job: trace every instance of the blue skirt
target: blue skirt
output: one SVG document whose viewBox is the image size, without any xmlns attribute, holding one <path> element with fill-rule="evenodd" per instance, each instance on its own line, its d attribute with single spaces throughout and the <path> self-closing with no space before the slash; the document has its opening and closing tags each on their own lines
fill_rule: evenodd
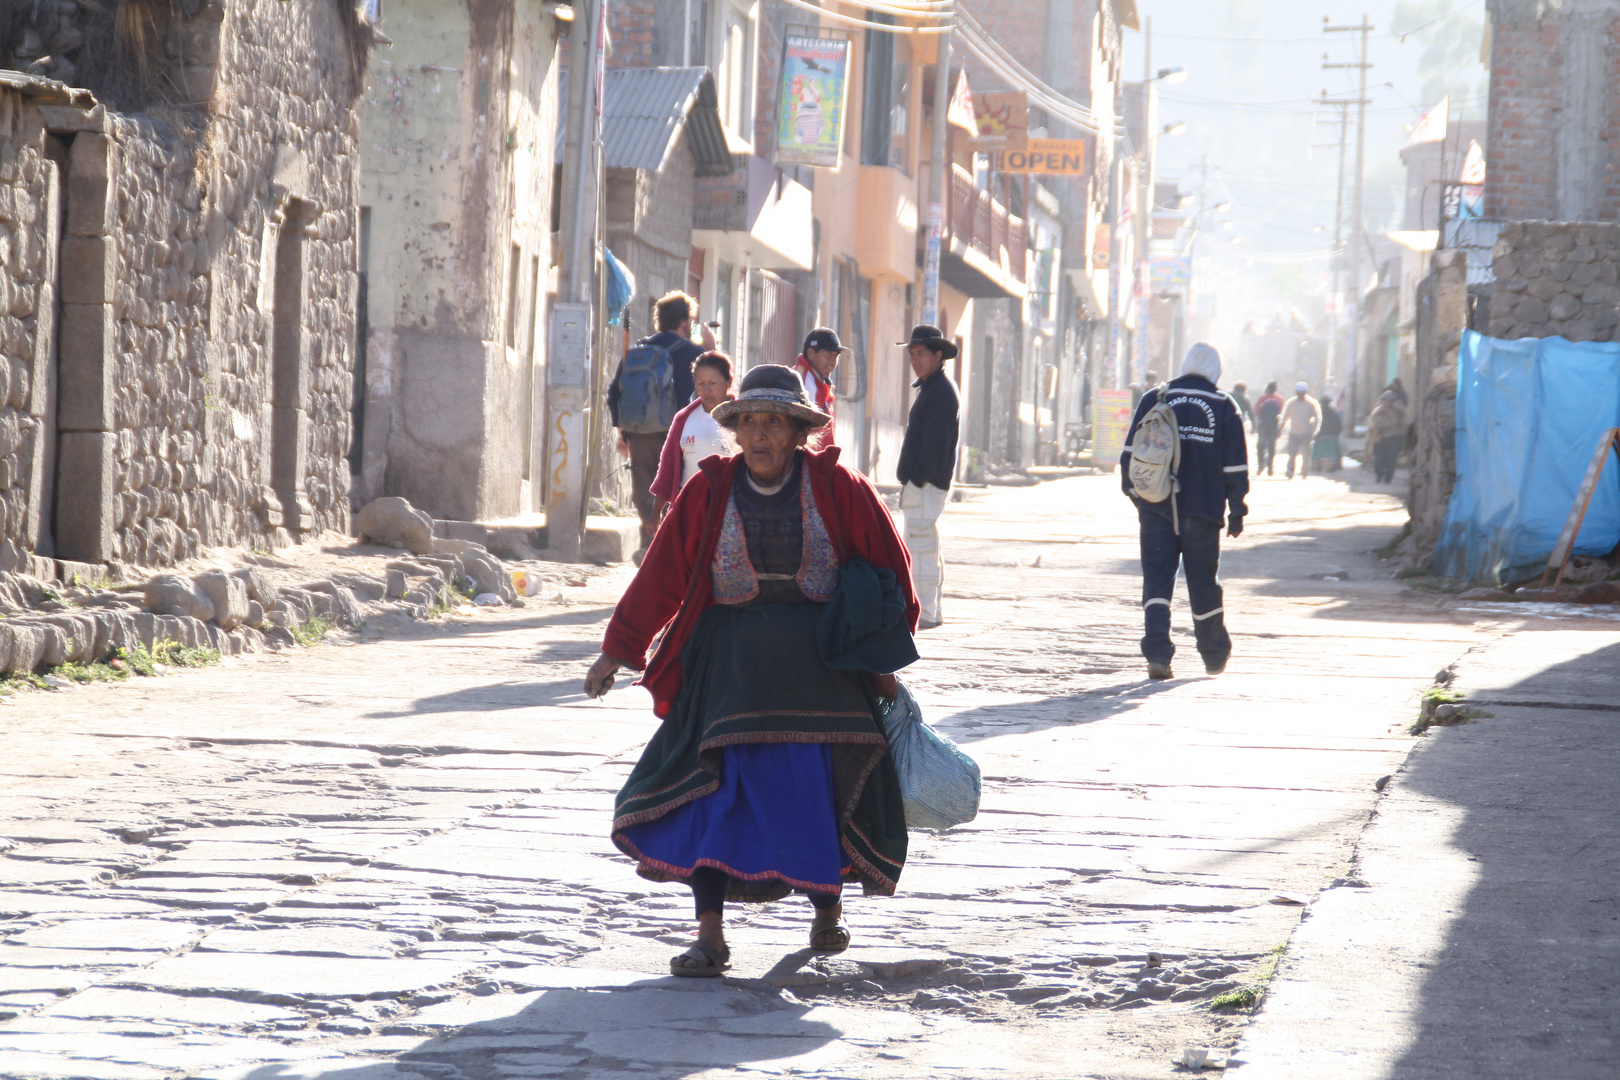
<svg viewBox="0 0 1620 1080">
<path fill-rule="evenodd" d="M 661 818 L 622 829 L 621 837 L 634 847 L 642 866 L 684 880 L 699 866 L 716 868 L 741 881 L 778 881 L 797 890 L 838 894 L 847 860 L 840 846 L 831 746 L 824 743 L 755 743 L 723 747 L 723 765 L 718 790 L 681 806 Z"/>
</svg>

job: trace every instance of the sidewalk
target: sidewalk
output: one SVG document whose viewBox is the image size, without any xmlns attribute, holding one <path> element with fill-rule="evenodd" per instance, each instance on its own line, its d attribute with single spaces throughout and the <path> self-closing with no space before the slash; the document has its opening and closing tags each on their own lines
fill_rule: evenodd
<svg viewBox="0 0 1620 1080">
<path fill-rule="evenodd" d="M 1325 891 L 1295 933 L 1261 1012 L 1233 1057 L 1244 1063 L 1227 1074 L 1245 1080 L 1336 1080 L 1608 1080 L 1620 1072 L 1620 768 L 1620 635 L 1610 623 L 1560 622 L 1547 629 L 1529 625 L 1467 655 L 1456 667 L 1455 689 L 1484 714 L 1464 726 L 1432 729 L 1391 782 L 1360 843 L 1353 878 Z"/>
</svg>

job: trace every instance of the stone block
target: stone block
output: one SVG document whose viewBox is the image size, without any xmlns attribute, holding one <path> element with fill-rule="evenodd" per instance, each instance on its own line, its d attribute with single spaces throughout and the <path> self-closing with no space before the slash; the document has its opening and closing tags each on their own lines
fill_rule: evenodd
<svg viewBox="0 0 1620 1080">
<path fill-rule="evenodd" d="M 178 575 L 161 575 L 150 580 L 146 586 L 143 599 L 144 607 L 160 616 L 178 616 L 205 621 L 213 618 L 215 613 L 213 602 L 194 582 Z"/>
<path fill-rule="evenodd" d="M 79 236 L 103 235 L 110 231 L 109 197 L 112 190 L 111 178 L 114 170 L 116 149 L 114 141 L 105 134 L 86 132 L 75 136 L 71 147 L 67 184 L 67 230 L 69 234 Z M 99 105 L 95 112 L 103 112 Z"/>
<path fill-rule="evenodd" d="M 53 666 L 66 662 L 83 663 L 91 661 L 97 636 L 95 620 L 88 615 L 74 614 L 58 614 L 41 617 L 38 622 L 57 631 L 61 638 L 60 642 L 49 643 L 44 662 Z M 56 652 L 52 651 L 53 647 L 60 647 L 60 659 Z"/>
<path fill-rule="evenodd" d="M 380 579 L 365 574 L 340 572 L 333 575 L 334 581 L 353 592 L 358 599 L 368 602 L 382 601 L 386 595 L 386 583 Z"/>
<path fill-rule="evenodd" d="M 1561 321 L 1572 319 L 1581 311 L 1581 302 L 1578 297 L 1567 293 L 1562 293 L 1554 298 L 1550 303 L 1548 309 L 1551 318 Z"/>
<path fill-rule="evenodd" d="M 355 527 L 362 541 L 385 546 L 403 548 L 417 555 L 431 553 L 434 549 L 433 545 L 434 521 L 429 515 L 413 507 L 406 499 L 390 496 L 374 500 L 361 509 L 355 518 Z"/>
<path fill-rule="evenodd" d="M 0 640 L 4 640 L 4 671 L 9 672 L 31 672 L 40 665 L 45 649 L 45 636 L 41 628 L 25 623 L 9 622 L 0 625 Z"/>
<path fill-rule="evenodd" d="M 114 429 L 116 385 L 116 325 L 110 305 L 98 303 L 64 303 L 61 308 L 59 336 L 58 426 L 63 431 L 109 431 Z"/>
<path fill-rule="evenodd" d="M 234 629 L 246 620 L 249 614 L 249 602 L 246 583 L 239 577 L 217 571 L 195 576 L 193 581 L 199 591 L 211 601 L 213 609 L 213 620 L 219 629 L 227 631 Z"/>
<path fill-rule="evenodd" d="M 63 431 L 58 438 L 55 526 L 57 553 L 66 559 L 97 563 L 111 562 L 115 557 L 113 547 L 118 505 L 115 497 L 117 477 L 116 455 L 117 437 L 109 431 Z"/>
<path fill-rule="evenodd" d="M 1538 276 L 1532 278 L 1527 286 L 1526 290 L 1531 296 L 1543 301 L 1549 301 L 1560 292 L 1558 283 L 1547 277 Z"/>
<path fill-rule="evenodd" d="M 488 539 L 488 528 L 476 522 L 443 520 L 435 520 L 433 526 L 434 537 L 466 541 L 486 547 Z"/>
<path fill-rule="evenodd" d="M 116 249 L 114 241 L 109 237 L 68 235 L 61 238 L 59 261 L 62 303 L 103 304 L 112 302 L 117 275 L 115 260 Z"/>
<path fill-rule="evenodd" d="M 493 593 L 509 604 L 516 600 L 517 596 L 509 574 L 497 559 L 481 548 L 471 547 L 460 555 L 464 574 L 473 582 L 474 594 Z"/>
<path fill-rule="evenodd" d="M 404 571 L 397 569 L 388 569 L 386 583 L 386 595 L 388 599 L 398 599 L 404 596 L 408 588 L 408 580 Z"/>
<path fill-rule="evenodd" d="M 1545 323 L 1550 312 L 1547 304 L 1543 299 L 1532 294 L 1521 299 L 1514 312 L 1515 321 L 1522 325 L 1527 324 L 1533 326 Z"/>
<path fill-rule="evenodd" d="M 594 517 L 588 520 L 582 554 L 587 561 L 599 564 L 620 563 L 629 561 L 640 544 L 639 520 L 632 518 L 616 518 Z"/>
<path fill-rule="evenodd" d="M 277 598 L 279 590 L 272 578 L 258 567 L 244 567 L 233 570 L 232 574 L 243 581 L 249 600 L 256 601 L 265 606 L 273 605 Z"/>
</svg>

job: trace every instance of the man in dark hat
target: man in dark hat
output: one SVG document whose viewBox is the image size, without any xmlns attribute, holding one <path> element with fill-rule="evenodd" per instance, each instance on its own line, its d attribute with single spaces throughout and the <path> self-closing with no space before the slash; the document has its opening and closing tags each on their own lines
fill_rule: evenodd
<svg viewBox="0 0 1620 1080">
<path fill-rule="evenodd" d="M 835 330 L 822 327 L 811 330 L 804 340 L 802 351 L 795 363 L 794 370 L 801 377 L 808 399 L 817 409 L 833 416 L 836 398 L 832 380 L 841 355 L 852 350 L 841 345 Z M 808 445 L 812 449 L 819 449 L 832 441 L 834 429 L 830 424 L 812 434 Z"/>
<path fill-rule="evenodd" d="M 909 341 L 896 344 L 906 347 L 918 392 L 911 408 L 897 467 L 897 479 L 902 483 L 901 504 L 906 523 L 906 541 L 913 560 L 912 573 L 921 608 L 919 627 L 932 628 L 942 624 L 943 561 L 940 553 L 937 520 L 942 513 L 956 467 L 959 426 L 959 396 L 957 387 L 944 369 L 944 361 L 957 357 L 959 349 L 934 326 L 920 325 L 913 328 Z"/>
</svg>

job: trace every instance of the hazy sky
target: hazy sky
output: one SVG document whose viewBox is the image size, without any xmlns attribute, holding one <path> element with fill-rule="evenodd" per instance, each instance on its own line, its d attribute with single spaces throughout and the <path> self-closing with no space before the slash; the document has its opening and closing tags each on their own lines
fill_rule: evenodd
<svg viewBox="0 0 1620 1080">
<path fill-rule="evenodd" d="M 1279 263 L 1301 263 L 1315 282 L 1323 278 L 1331 245 L 1338 158 L 1338 110 L 1313 104 L 1325 89 L 1330 96 L 1355 98 L 1356 70 L 1322 70 L 1324 51 L 1335 61 L 1357 61 L 1360 34 L 1322 32 L 1324 15 L 1337 25 L 1356 25 L 1364 12 L 1372 25 L 1366 143 L 1366 220 L 1369 231 L 1399 226 L 1396 209 L 1405 184 L 1398 154 L 1412 124 L 1448 90 L 1452 95 L 1452 119 L 1483 119 L 1486 70 L 1477 60 L 1485 5 L 1481 0 L 1390 0 L 1334 7 L 1331 0 L 1138 0 L 1141 14 L 1152 19 L 1152 68 L 1185 66 L 1190 78 L 1161 92 L 1160 121 L 1187 121 L 1185 134 L 1159 139 L 1160 176 L 1197 188 L 1200 163 L 1207 154 L 1210 203 L 1232 200 L 1231 227 L 1205 232 L 1203 269 L 1250 269 L 1247 281 Z M 1126 79 L 1142 79 L 1145 33 L 1126 31 Z M 1349 139 L 1353 169 L 1354 124 Z"/>
</svg>

